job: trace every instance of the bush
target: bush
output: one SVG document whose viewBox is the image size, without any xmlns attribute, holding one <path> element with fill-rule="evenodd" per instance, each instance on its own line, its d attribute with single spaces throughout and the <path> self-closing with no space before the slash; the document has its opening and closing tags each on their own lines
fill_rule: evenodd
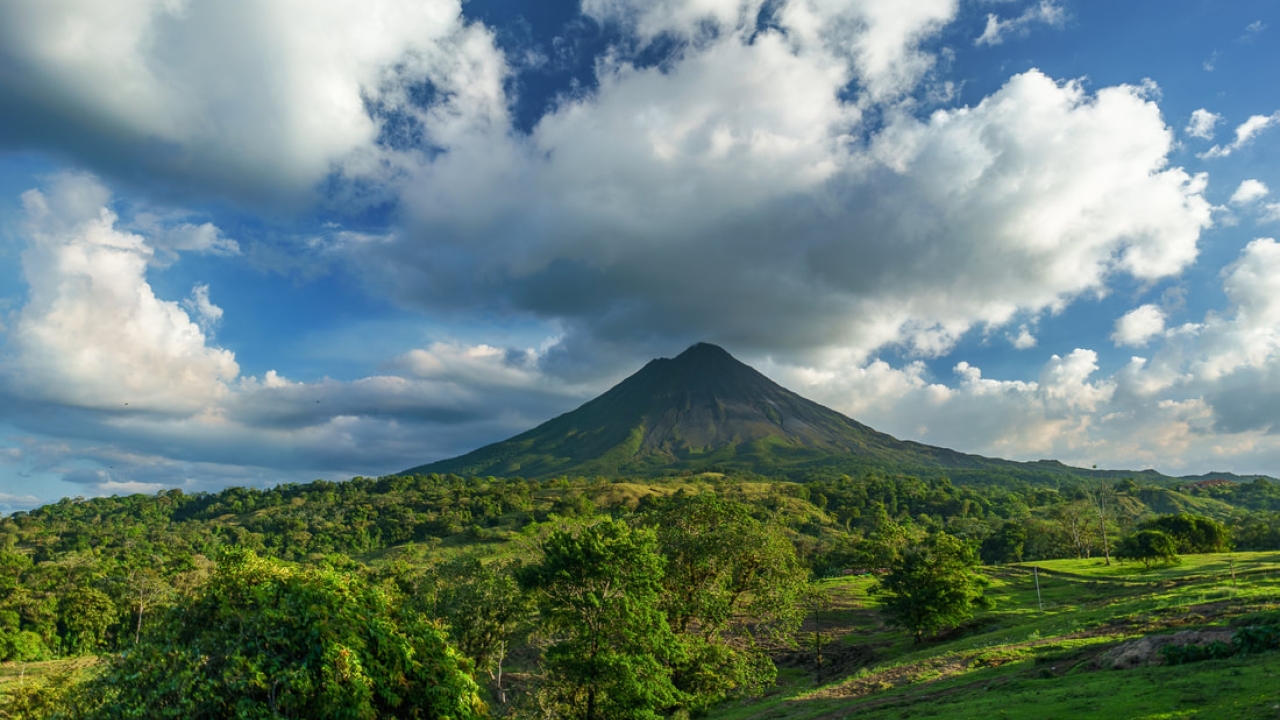
<svg viewBox="0 0 1280 720">
<path fill-rule="evenodd" d="M 1194 644 L 1178 645 L 1174 644 L 1166 645 L 1160 648 L 1160 654 L 1167 665 L 1178 665 L 1212 659 L 1220 659 L 1230 657 L 1237 653 L 1233 645 L 1217 641 L 1202 645 Z"/>
<path fill-rule="evenodd" d="M 238 550 L 225 556 L 209 583 L 194 597 L 178 605 L 142 642 L 116 659 L 89 687 L 84 718 L 265 718 L 286 717 L 370 719 L 380 717 L 443 717 L 462 720 L 486 715 L 465 660 L 446 642 L 442 630 L 421 618 L 399 612 L 389 591 L 338 571 L 323 569 L 295 569 Z"/>
<path fill-rule="evenodd" d="M 51 658 L 52 654 L 42 638 L 36 633 L 28 630 L 24 630 L 7 636 L 0 637 L 0 659 L 4 659 L 19 662 L 26 662 L 46 660 Z"/>
</svg>

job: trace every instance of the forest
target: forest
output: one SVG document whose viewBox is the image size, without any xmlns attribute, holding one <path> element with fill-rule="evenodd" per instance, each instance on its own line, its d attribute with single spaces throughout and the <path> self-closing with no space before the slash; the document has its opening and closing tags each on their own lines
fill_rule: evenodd
<svg viewBox="0 0 1280 720">
<path fill-rule="evenodd" d="M 0 684 L 0 717 L 122 718 L 127 717 L 689 717 L 767 690 L 778 678 L 777 660 L 806 642 L 800 627 L 817 603 L 814 587 L 826 577 L 872 576 L 886 622 L 925 642 L 958 626 L 984 602 L 982 568 L 1064 557 L 1167 566 L 1193 553 L 1280 549 L 1280 484 L 1263 478 L 1241 483 L 1153 484 L 1134 478 L 1049 486 L 1022 483 L 958 485 L 947 479 L 870 472 L 801 482 L 715 472 L 656 479 L 564 477 L 536 480 L 407 475 L 188 494 L 184 492 L 67 500 L 0 518 L 0 660 L 15 668 L 57 659 L 83 659 L 37 681 Z M 931 582 L 941 589 L 931 596 L 917 591 Z"/>
</svg>

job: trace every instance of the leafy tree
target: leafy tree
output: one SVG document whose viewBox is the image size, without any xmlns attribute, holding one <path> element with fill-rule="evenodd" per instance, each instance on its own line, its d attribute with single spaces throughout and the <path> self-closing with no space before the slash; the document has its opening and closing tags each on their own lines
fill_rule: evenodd
<svg viewBox="0 0 1280 720">
<path fill-rule="evenodd" d="M 101 591 L 91 587 L 75 587 L 62 597 L 59 603 L 63 626 L 62 635 L 67 653 L 74 655 L 94 653 L 105 642 L 107 630 L 116 620 L 116 608 L 110 597 Z"/>
<path fill-rule="evenodd" d="M 804 614 L 808 572 L 799 562 L 794 547 L 780 527 L 755 520 L 745 504 L 706 493 L 697 495 L 677 495 L 651 517 L 661 550 L 667 561 L 663 584 L 662 606 L 672 629 L 681 635 L 687 651 L 685 661 L 675 667 L 675 684 L 700 707 L 723 698 L 732 691 L 757 691 L 775 680 L 777 672 L 768 656 L 754 646 L 755 634 L 770 633 L 778 637 L 788 636 L 799 626 Z"/>
<path fill-rule="evenodd" d="M 1230 533 L 1226 526 L 1210 518 L 1186 513 L 1172 515 L 1165 515 L 1139 524 L 1139 530 L 1149 529 L 1162 531 L 1173 538 L 1178 552 L 1190 554 L 1220 552 L 1229 549 L 1231 542 Z"/>
<path fill-rule="evenodd" d="M 986 578 L 977 572 L 977 558 L 972 548 L 958 539 L 945 533 L 936 533 L 905 549 L 889 568 L 889 573 L 880 580 L 876 591 L 883 594 L 881 609 L 890 623 L 913 633 L 916 642 L 921 642 L 925 635 L 956 626 L 971 616 L 975 608 L 986 606 L 987 602 L 982 593 L 987 583 Z"/>
<path fill-rule="evenodd" d="M 127 718 L 451 718 L 461 720 L 487 714 L 463 660 L 446 641 L 442 631 L 422 618 L 397 614 L 395 601 L 385 590 L 332 570 L 293 569 L 243 551 L 227 553 L 209 582 L 198 594 L 175 607 L 153 632 L 144 632 L 140 643 L 113 661 L 102 676 L 88 685 L 85 715 L 89 720 Z"/>
<path fill-rule="evenodd" d="M 531 603 L 516 581 L 510 564 L 498 562 L 485 564 L 472 555 L 464 555 L 442 565 L 437 569 L 436 614 L 447 623 L 449 636 L 463 653 L 495 680 L 500 698 L 505 702 L 502 687 L 502 669 L 510 643 L 522 634 L 532 610 Z"/>
<path fill-rule="evenodd" d="M 1150 529 L 1143 529 L 1125 537 L 1116 549 L 1116 556 L 1122 559 L 1142 561 L 1146 569 L 1150 569 L 1153 562 L 1158 562 L 1166 564 L 1175 564 L 1179 562 L 1176 540 L 1169 534 L 1160 530 Z"/>
<path fill-rule="evenodd" d="M 981 556 L 984 562 L 995 564 L 1014 562 L 1021 562 L 1027 537 L 1026 526 L 1022 522 L 1009 521 L 1002 524 L 998 530 L 982 542 L 981 551 Z"/>
<path fill-rule="evenodd" d="M 659 717 L 659 710 L 676 705 L 681 695 L 672 683 L 670 665 L 678 660 L 679 645 L 659 605 L 664 565 L 652 530 L 632 529 L 623 521 L 606 520 L 574 531 L 555 530 L 541 545 L 542 561 L 522 569 L 518 576 L 521 586 L 534 593 L 542 625 L 554 640 L 543 656 L 546 678 L 542 690 L 542 700 L 554 716 L 592 720 Z"/>
</svg>

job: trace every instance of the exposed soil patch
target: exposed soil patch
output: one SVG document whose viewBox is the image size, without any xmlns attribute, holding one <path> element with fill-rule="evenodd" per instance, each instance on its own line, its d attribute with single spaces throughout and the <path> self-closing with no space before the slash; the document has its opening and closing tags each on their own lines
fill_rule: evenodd
<svg viewBox="0 0 1280 720">
<path fill-rule="evenodd" d="M 1160 650 L 1165 646 L 1207 645 L 1215 642 L 1230 643 L 1232 635 L 1231 630 L 1188 630 L 1169 635 L 1153 635 L 1121 643 L 1095 658 L 1094 666 L 1101 669 L 1125 669 L 1146 665 L 1163 664 Z"/>
</svg>

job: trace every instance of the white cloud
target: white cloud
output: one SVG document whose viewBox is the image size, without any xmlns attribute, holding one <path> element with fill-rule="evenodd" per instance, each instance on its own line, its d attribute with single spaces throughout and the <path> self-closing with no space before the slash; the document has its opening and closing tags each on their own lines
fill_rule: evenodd
<svg viewBox="0 0 1280 720">
<path fill-rule="evenodd" d="M 272 197 L 298 198 L 333 171 L 358 174 L 379 173 L 388 156 L 375 147 L 386 113 L 400 112 L 420 125 L 428 143 L 448 144 L 460 126 L 505 118 L 505 62 L 483 25 L 463 23 L 460 0 L 374 0 L 358 3 L 343 0 L 226 2 L 219 0 L 52 0 L 0 3 L 0 63 L 23 70 L 0 75 L 0 97 L 11 119 L 10 142 L 47 144 L 97 168 L 137 177 L 139 171 L 256 201 Z M 438 91 L 436 103 L 423 109 L 410 101 L 405 86 L 430 82 Z"/>
<path fill-rule="evenodd" d="M 1259 222 L 1267 223 L 1272 222 L 1280 222 L 1280 203 L 1265 203 L 1263 207 L 1262 213 L 1259 219 Z"/>
<path fill-rule="evenodd" d="M 1209 140 L 1213 138 L 1215 125 L 1222 120 L 1222 116 L 1201 107 L 1193 112 L 1184 132 L 1193 137 Z"/>
<path fill-rule="evenodd" d="M 1131 346 L 1140 347 L 1145 345 L 1153 338 L 1163 333 L 1165 326 L 1165 314 L 1162 309 L 1154 305 L 1145 304 L 1127 313 L 1116 322 L 1114 332 L 1111 337 L 1117 346 Z"/>
<path fill-rule="evenodd" d="M 1253 203 L 1269 194 L 1269 188 L 1262 182 L 1255 179 L 1247 179 L 1242 181 L 1229 200 L 1232 205 L 1247 205 Z"/>
<path fill-rule="evenodd" d="M 821 0 L 791 0 L 768 7 L 764 0 L 663 0 L 656 2 L 637 0 L 585 0 L 582 11 L 599 21 L 622 23 L 645 45 L 666 32 L 706 44 L 713 41 L 705 36 L 710 27 L 741 42 L 754 36 L 760 12 L 771 12 L 785 35 L 774 39 L 786 43 L 795 54 L 828 66 L 826 73 L 835 71 L 857 79 L 865 100 L 877 102 L 893 98 L 914 88 L 917 82 L 933 66 L 935 58 L 919 49 L 920 41 L 933 34 L 954 17 L 959 3 L 955 0 L 919 0 L 913 3 L 892 5 L 872 0 L 829 1 Z"/>
<path fill-rule="evenodd" d="M 189 412 L 225 394 L 227 381 L 237 377 L 238 367 L 231 352 L 207 345 L 204 333 L 176 303 L 157 299 L 144 275 L 153 252 L 142 237 L 118 229 L 116 215 L 107 207 L 108 192 L 92 178 L 83 175 L 57 176 L 47 193 L 35 190 L 23 194 L 28 245 L 22 256 L 24 277 L 30 289 L 27 304 L 18 314 L 10 341 L 16 354 L 10 368 L 22 396 L 48 399 L 74 406 L 118 410 L 124 407 L 157 412 Z"/>
<path fill-rule="evenodd" d="M 1036 24 L 1043 24 L 1055 27 L 1062 27 L 1066 20 L 1066 11 L 1061 5 L 1051 0 L 1041 0 L 1025 9 L 1022 14 L 1015 18 L 1001 20 L 996 14 L 989 14 L 983 33 L 974 41 L 974 45 L 1000 45 L 1011 35 L 1024 36 L 1030 32 L 1030 28 Z"/>
<path fill-rule="evenodd" d="M 1016 337 L 1012 337 L 1011 342 L 1016 349 L 1023 350 L 1034 348 L 1037 344 L 1037 339 L 1029 330 L 1025 324 L 1019 328 L 1019 332 Z"/>
<path fill-rule="evenodd" d="M 1173 137 L 1145 87 L 1119 86 L 1088 95 L 1077 82 L 1057 83 L 1037 71 L 1020 74 L 978 105 L 916 117 L 889 109 L 883 130 L 856 141 L 861 112 L 839 98 L 848 75 L 830 55 L 799 50 L 778 32 L 764 32 L 748 44 L 732 33 L 686 47 L 672 64 L 657 69 L 602 63 L 597 93 L 563 103 L 537 125 L 526 147 L 505 137 L 455 148 L 446 159 L 424 166 L 406 192 L 405 205 L 416 227 L 351 259 L 404 301 L 434 307 L 526 312 L 564 327 L 566 345 L 657 340 L 649 348 L 662 352 L 677 342 L 708 339 L 746 348 L 848 347 L 866 353 L 895 342 L 927 356 L 943 353 L 972 326 L 1000 327 L 1019 316 L 1062 307 L 1079 294 L 1103 291 L 1108 277 L 1121 272 L 1146 281 L 1177 273 L 1195 259 L 1200 230 L 1211 223 L 1204 178 L 1167 165 Z"/>
<path fill-rule="evenodd" d="M 10 512 L 29 509 L 41 504 L 41 499 L 31 494 L 17 494 L 0 492 L 0 512 Z"/>
<path fill-rule="evenodd" d="M 1280 123 L 1280 110 L 1270 115 L 1254 115 L 1236 128 L 1234 141 L 1226 146 L 1215 145 L 1207 151 L 1198 156 L 1206 159 L 1226 157 L 1237 151 L 1247 144 L 1260 133 L 1272 126 Z"/>
<path fill-rule="evenodd" d="M 195 224 L 180 215 L 161 215 L 142 211 L 134 215 L 127 228 L 147 237 L 149 245 L 162 256 L 162 264 L 174 262 L 180 253 L 189 252 L 208 254 L 218 256 L 236 256 L 241 254 L 240 245 L 234 240 L 226 237 L 220 228 L 209 222 Z"/>
<path fill-rule="evenodd" d="M 191 295 L 182 302 L 183 306 L 196 315 L 197 321 L 206 333 L 222 319 L 224 310 L 211 302 L 209 296 L 209 289 L 207 284 L 198 284 L 193 287 Z"/>
</svg>

